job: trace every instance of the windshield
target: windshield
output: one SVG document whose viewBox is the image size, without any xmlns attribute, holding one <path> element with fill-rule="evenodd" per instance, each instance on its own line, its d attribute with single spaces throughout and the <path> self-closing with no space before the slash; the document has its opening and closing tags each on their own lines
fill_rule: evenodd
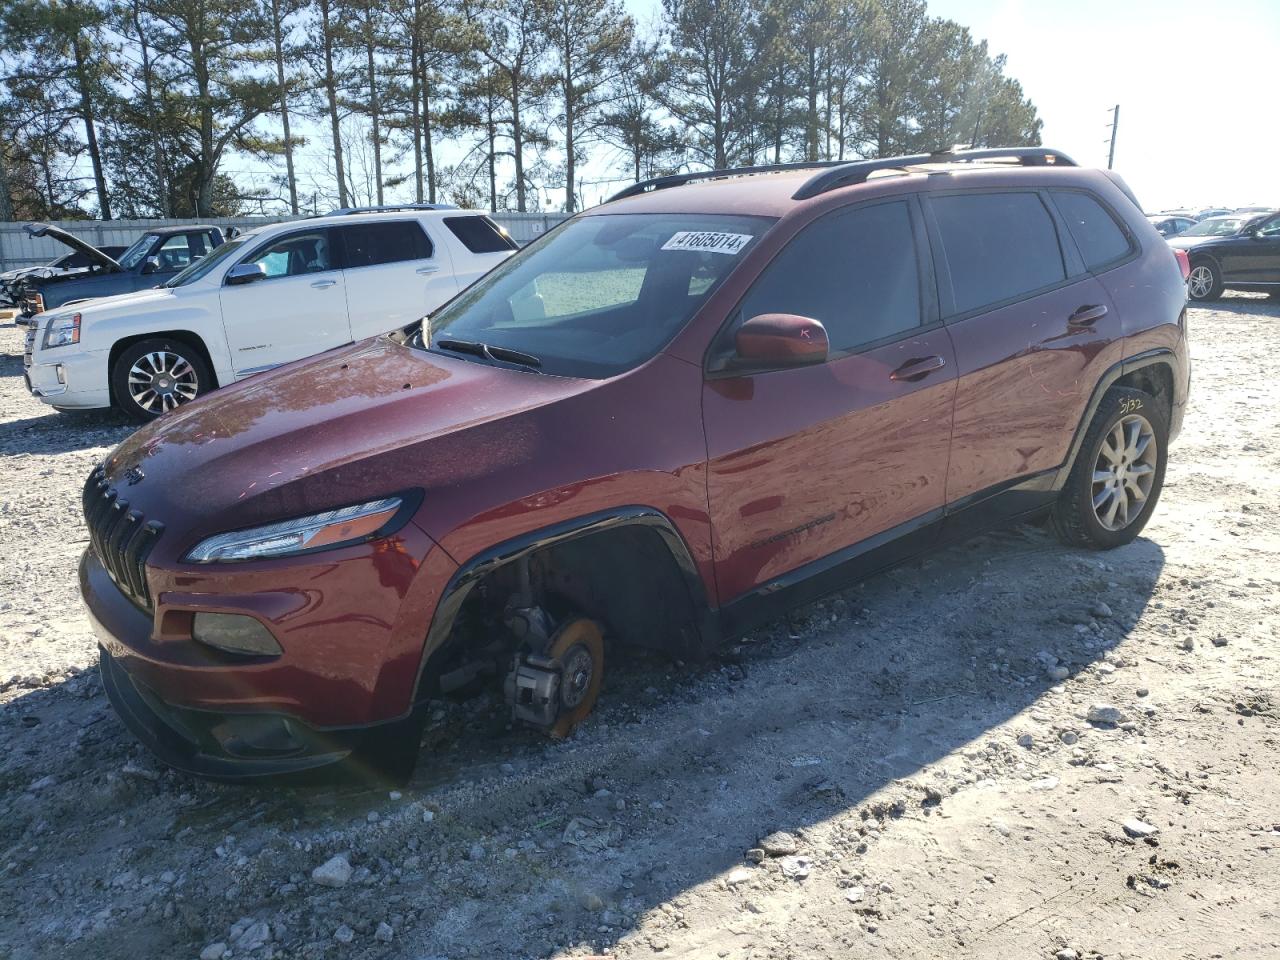
<svg viewBox="0 0 1280 960">
<path fill-rule="evenodd" d="M 141 262 L 158 238 L 156 234 L 147 233 L 138 239 L 118 258 L 117 262 L 125 269 L 130 269 L 137 265 Z"/>
<path fill-rule="evenodd" d="M 1212 218 L 1201 222 L 1182 232 L 1180 237 L 1211 236 L 1226 236 L 1235 235 L 1249 218 L 1239 218 L 1225 217 L 1223 218 Z"/>
<path fill-rule="evenodd" d="M 194 261 L 162 286 L 169 288 L 180 287 L 196 281 L 207 275 L 222 262 L 232 255 L 234 251 L 243 246 L 250 236 L 246 235 L 233 240 L 225 242 L 210 254 Z"/>
<path fill-rule="evenodd" d="M 696 214 L 613 214 L 573 219 L 507 260 L 429 319 L 430 348 L 486 362 L 513 362 L 557 375 L 601 378 L 616 375 L 652 357 L 673 337 L 741 259 L 746 248 L 774 222 L 768 218 Z"/>
</svg>

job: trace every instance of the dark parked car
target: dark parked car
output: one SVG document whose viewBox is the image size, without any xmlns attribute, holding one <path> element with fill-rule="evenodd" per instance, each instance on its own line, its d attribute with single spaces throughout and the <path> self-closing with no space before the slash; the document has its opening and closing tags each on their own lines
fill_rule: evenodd
<svg viewBox="0 0 1280 960">
<path fill-rule="evenodd" d="M 1160 235 L 1167 238 L 1177 235 L 1195 225 L 1197 221 L 1190 216 L 1158 214 L 1147 217 Z"/>
<path fill-rule="evenodd" d="M 21 280 L 27 277 L 36 277 L 43 278 L 57 276 L 66 276 L 91 270 L 95 264 L 94 259 L 84 252 L 75 251 L 59 257 L 45 264 L 18 268 L 0 273 L 0 304 L 16 305 L 16 294 Z M 122 246 L 108 246 L 99 248 L 101 252 L 112 258 L 119 257 L 126 248 Z"/>
<path fill-rule="evenodd" d="M 1175 249 L 1185 250 L 1190 259 L 1189 294 L 1193 300 L 1204 301 L 1218 299 L 1226 289 L 1270 293 L 1272 299 L 1280 299 L 1280 213 L 1237 215 L 1209 218 L 1168 241 Z"/>
<path fill-rule="evenodd" d="M 674 176 L 638 185 L 561 225 L 499 266 L 421 323 L 234 384 L 159 418 L 123 443 L 86 480 L 83 504 L 91 541 L 80 566 L 80 585 L 102 646 L 103 684 L 122 719 L 169 764 L 214 777 L 243 778 L 347 762 L 404 776 L 416 760 L 427 699 L 489 683 L 504 691 L 514 721 L 565 736 L 594 705 L 614 645 L 651 646 L 686 661 L 781 611 L 956 537 L 1019 518 L 1047 517 L 1067 545 L 1107 549 L 1133 541 L 1154 510 L 1188 397 L 1184 272 L 1119 179 L 1039 147 Z"/>
<path fill-rule="evenodd" d="M 58 240 L 92 261 L 88 271 L 68 276 L 26 277 L 17 282 L 14 299 L 24 317 L 29 317 L 72 301 L 128 293 L 156 286 L 221 244 L 224 238 L 218 226 L 187 225 L 150 228 L 116 259 L 83 239 L 51 225 L 34 223 L 23 228 L 33 237 L 47 237 Z"/>
</svg>

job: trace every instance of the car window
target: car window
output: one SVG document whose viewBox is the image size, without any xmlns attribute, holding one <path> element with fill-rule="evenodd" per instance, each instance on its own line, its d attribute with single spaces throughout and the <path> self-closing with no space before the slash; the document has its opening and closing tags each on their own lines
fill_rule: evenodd
<svg viewBox="0 0 1280 960">
<path fill-rule="evenodd" d="M 1247 221 L 1247 218 L 1239 217 L 1216 217 L 1201 221 L 1194 226 L 1185 231 L 1183 235 L 1187 237 L 1206 236 L 1220 237 L 1233 235 L 1239 231 Z"/>
<path fill-rule="evenodd" d="M 1280 217 L 1277 217 L 1263 223 L 1258 230 L 1260 236 L 1271 237 L 1280 236 Z"/>
<path fill-rule="evenodd" d="M 166 239 L 154 255 L 159 261 L 159 271 L 171 271 L 184 268 L 207 253 L 206 241 L 203 234 L 177 234 Z"/>
<path fill-rule="evenodd" d="M 415 220 L 354 224 L 339 228 L 345 245 L 345 268 L 356 268 L 389 263 L 430 258 L 433 253 L 432 245 L 422 228 Z"/>
<path fill-rule="evenodd" d="M 428 319 L 427 337 L 432 348 L 476 360 L 476 350 L 460 352 L 447 344 L 465 342 L 521 352 L 538 358 L 543 374 L 603 378 L 628 370 L 656 354 L 710 297 L 772 221 L 761 217 L 683 213 L 590 215 L 572 219 L 509 258 Z"/>
<path fill-rule="evenodd" d="M 755 282 L 741 304 L 741 320 L 768 313 L 791 313 L 819 320 L 826 329 L 832 351 L 849 350 L 919 326 L 921 317 L 919 269 L 909 209 L 905 202 L 892 202 L 828 215 L 794 237 Z"/>
<path fill-rule="evenodd" d="M 196 261 L 163 285 L 167 287 L 175 287 L 184 286 L 205 277 L 221 263 L 234 255 L 254 238 L 250 237 L 242 237 L 220 245 L 212 254 Z"/>
<path fill-rule="evenodd" d="M 148 233 L 139 238 L 121 255 L 117 262 L 125 269 L 130 269 L 140 264 L 149 253 L 159 236 L 155 234 Z"/>
<path fill-rule="evenodd" d="M 1109 212 L 1094 198 L 1086 194 L 1073 191 L 1052 191 L 1051 194 L 1067 224 L 1087 267 L 1091 270 L 1101 269 L 1128 255 L 1132 248 L 1130 240 Z M 1174 217 L 1167 225 L 1170 233 L 1177 233 L 1184 221 Z"/>
<path fill-rule="evenodd" d="M 518 245 L 496 224 L 487 217 L 481 216 L 444 217 L 444 224 L 467 248 L 470 252 L 479 254 L 508 251 L 518 249 Z"/>
<path fill-rule="evenodd" d="M 293 233 L 277 238 L 244 259 L 241 263 L 256 263 L 262 266 L 267 278 L 302 275 L 325 271 L 333 269 L 329 236 L 329 231 L 323 229 Z"/>
<path fill-rule="evenodd" d="M 956 313 L 961 313 L 998 303 L 1065 280 L 1066 273 L 1054 223 L 1038 194 L 1026 192 L 943 196 L 930 199 L 950 272 Z"/>
</svg>

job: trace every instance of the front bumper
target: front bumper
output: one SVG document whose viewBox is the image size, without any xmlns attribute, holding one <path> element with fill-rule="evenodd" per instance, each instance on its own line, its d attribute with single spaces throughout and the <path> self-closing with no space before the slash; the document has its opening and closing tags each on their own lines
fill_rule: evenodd
<svg viewBox="0 0 1280 960">
<path fill-rule="evenodd" d="M 190 616 L 176 609 L 190 596 L 159 590 L 154 614 L 135 604 L 117 585 L 91 548 L 82 557 L 79 573 L 81 591 L 100 647 L 103 683 L 111 703 L 127 727 L 164 762 L 183 771 L 214 779 L 239 781 L 295 775 L 362 757 L 347 766 L 365 776 L 365 760 L 394 779 L 413 766 L 423 715 L 413 704 L 412 680 L 418 663 L 398 664 L 394 660 L 377 664 L 392 677 L 364 692 L 353 675 L 344 675 L 341 652 L 317 630 L 306 631 L 310 642 L 285 634 L 285 653 L 278 657 L 250 657 L 228 654 L 199 643 L 173 625 Z M 368 655 L 380 657 L 388 651 L 353 637 Z M 393 685 L 403 692 L 389 697 L 377 696 Z M 205 594 L 206 605 L 215 609 L 217 597 Z M 297 609 L 285 612 L 286 619 L 298 617 Z M 269 592 L 261 595 L 269 601 L 279 596 Z M 356 634 L 349 624 L 343 634 Z"/>
<path fill-rule="evenodd" d="M 143 681 L 133 676 L 126 666 L 132 652 L 130 645 L 151 634 L 151 618 L 113 585 L 105 569 L 89 551 L 80 564 L 80 580 L 91 623 L 99 641 L 103 687 L 115 711 L 133 734 L 165 763 L 189 773 L 223 780 L 241 780 L 298 773 L 342 761 L 352 754 L 369 728 L 321 730 L 285 714 L 270 712 L 231 713 L 169 704 Z"/>
<path fill-rule="evenodd" d="M 40 329 L 34 323 L 28 328 L 24 350 L 24 377 L 27 388 L 33 396 L 59 408 L 74 409 L 93 409 L 109 407 L 111 403 L 107 372 L 108 357 L 106 351 L 76 352 L 63 348 L 68 353 L 61 357 L 57 351 L 37 351 L 33 348 Z"/>
</svg>

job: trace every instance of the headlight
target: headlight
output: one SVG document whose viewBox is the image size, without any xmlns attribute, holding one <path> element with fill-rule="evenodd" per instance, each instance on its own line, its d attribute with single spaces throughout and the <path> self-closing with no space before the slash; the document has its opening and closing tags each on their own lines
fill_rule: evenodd
<svg viewBox="0 0 1280 960">
<path fill-rule="evenodd" d="M 293 555 L 321 548 L 344 546 L 367 540 L 390 531 L 385 529 L 400 510 L 403 500 L 399 497 L 393 497 L 240 531 L 215 535 L 202 541 L 185 556 L 185 561 L 201 563 L 245 560 Z"/>
<path fill-rule="evenodd" d="M 50 320 L 46 328 L 42 344 L 44 349 L 76 344 L 80 342 L 81 324 L 81 314 L 77 313 L 71 316 L 55 317 Z"/>
</svg>

